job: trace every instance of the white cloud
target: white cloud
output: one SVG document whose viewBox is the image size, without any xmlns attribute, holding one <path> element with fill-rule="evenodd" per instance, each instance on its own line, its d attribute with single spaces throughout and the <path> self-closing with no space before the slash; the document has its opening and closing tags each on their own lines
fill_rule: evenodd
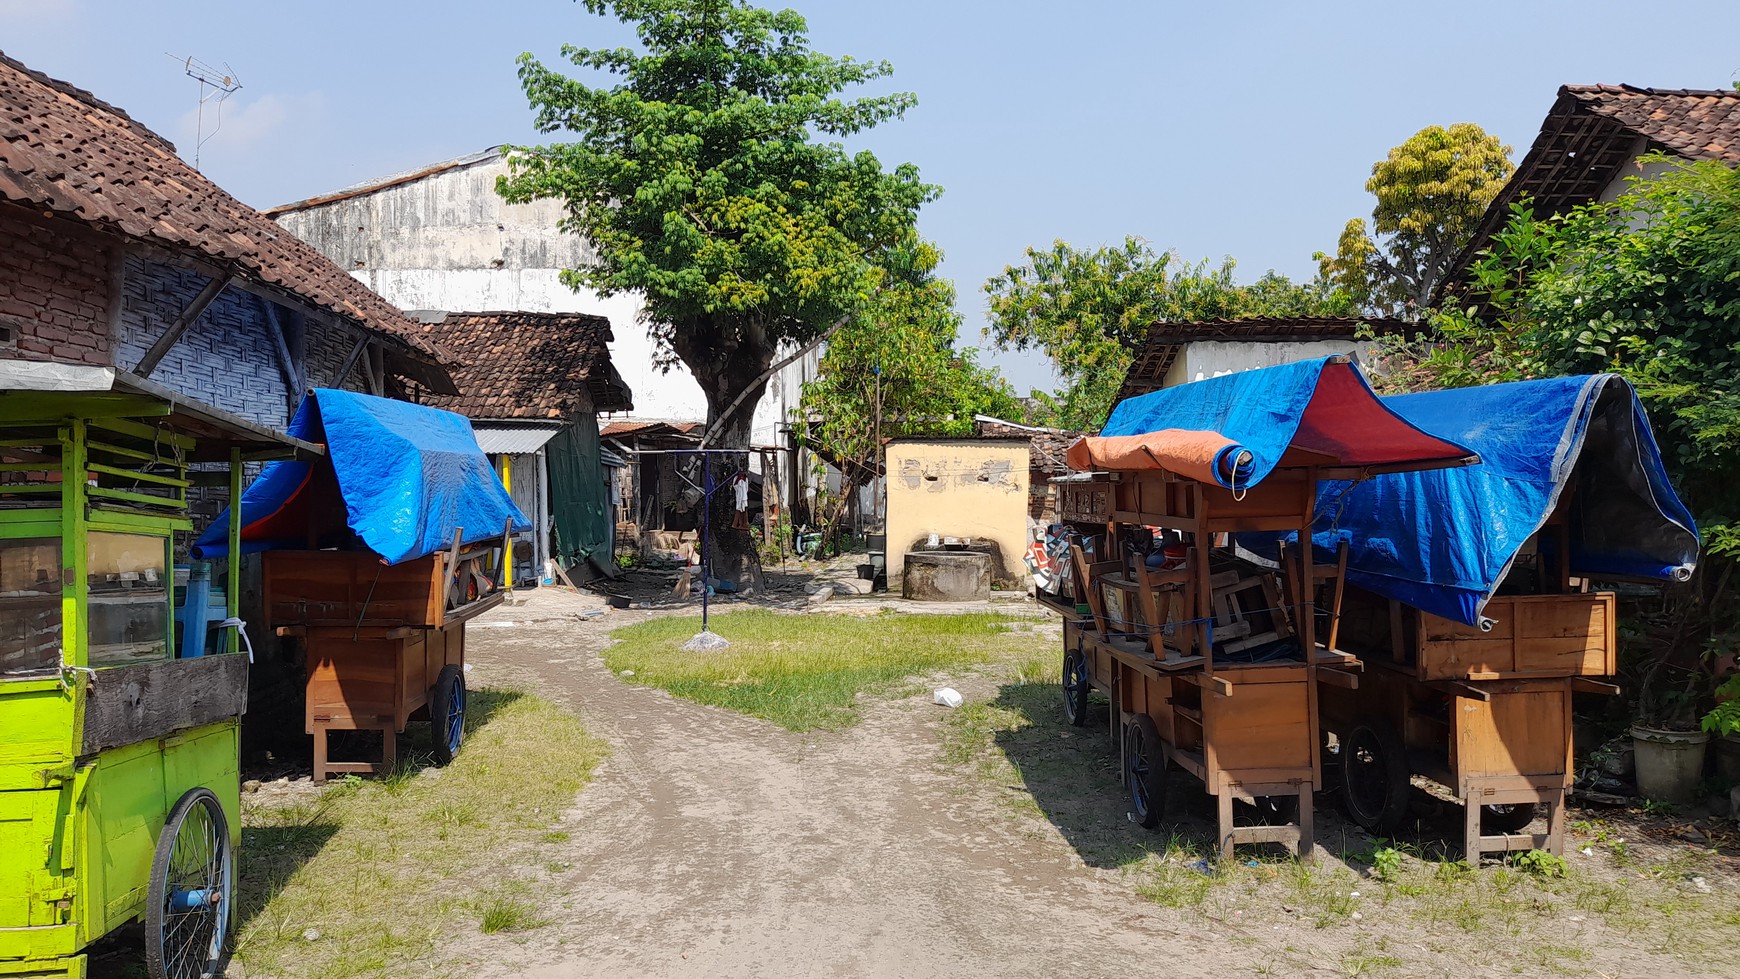
<svg viewBox="0 0 1740 979">
<path fill-rule="evenodd" d="M 244 89 L 220 103 L 215 100 L 208 101 L 203 108 L 190 110 L 179 119 L 177 145 L 186 159 L 193 159 L 202 128 L 205 141 L 199 155 L 209 160 L 220 155 L 230 158 L 246 154 L 279 138 L 287 130 L 307 129 L 325 113 L 325 96 L 318 92 L 291 94 L 268 93 L 250 101 Z"/>
<path fill-rule="evenodd" d="M 79 6 L 78 0 L 0 0 L 0 21 L 15 25 L 30 22 L 44 22 L 67 19 L 75 14 Z"/>
</svg>

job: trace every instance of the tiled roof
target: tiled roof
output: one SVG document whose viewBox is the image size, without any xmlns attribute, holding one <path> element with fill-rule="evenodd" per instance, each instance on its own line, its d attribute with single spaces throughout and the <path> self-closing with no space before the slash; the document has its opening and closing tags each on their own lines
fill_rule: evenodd
<svg viewBox="0 0 1740 979">
<path fill-rule="evenodd" d="M 1499 195 L 1495 198 L 1439 288 L 1441 292 L 1456 288 L 1465 269 L 1509 220 L 1512 205 L 1528 200 L 1538 218 L 1558 214 L 1598 198 L 1637 156 L 1650 150 L 1664 151 L 1691 160 L 1719 160 L 1740 165 L 1740 90 L 1649 89 L 1625 85 L 1562 85 L 1536 139 Z"/>
<path fill-rule="evenodd" d="M 1710 159 L 1740 163 L 1740 90 L 1651 89 L 1624 85 L 1566 85 L 1559 92 L 1580 102 L 1587 111 L 1612 118 L 1633 132 L 1646 137 L 1661 148 L 1691 160 Z"/>
<path fill-rule="evenodd" d="M 118 109 L 71 85 L 48 77 L 0 53 L 0 199 L 64 215 L 92 226 L 178 251 L 197 253 L 206 260 L 261 285 L 270 286 L 353 321 L 397 347 L 413 351 L 423 359 L 443 363 L 451 358 L 400 311 L 299 239 L 231 196 L 180 159 L 171 143 Z"/>
<path fill-rule="evenodd" d="M 1379 335 L 1403 333 L 1412 327 L 1407 321 L 1378 317 L 1254 317 L 1190 322 L 1160 322 L 1153 324 L 1144 340 L 1132 353 L 1132 362 L 1117 396 L 1118 401 L 1158 389 L 1183 345 L 1194 342 L 1306 342 L 1328 340 L 1353 340 L 1362 326 Z"/>
<path fill-rule="evenodd" d="M 566 419 L 578 412 L 629 410 L 632 406 L 630 390 L 611 363 L 607 342 L 613 339 L 608 318 L 596 315 L 517 312 L 450 313 L 441 322 L 422 325 L 426 335 L 453 351 L 463 363 L 453 373 L 460 395 L 429 397 L 428 403 L 478 419 L 538 418 Z"/>
</svg>

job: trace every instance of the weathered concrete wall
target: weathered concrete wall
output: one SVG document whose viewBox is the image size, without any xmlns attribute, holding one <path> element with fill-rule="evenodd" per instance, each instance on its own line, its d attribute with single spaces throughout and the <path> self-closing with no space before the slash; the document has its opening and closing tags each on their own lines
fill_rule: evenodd
<svg viewBox="0 0 1740 979">
<path fill-rule="evenodd" d="M 1029 579 L 1021 560 L 1030 539 L 1028 529 L 1029 460 L 1027 443 L 1004 440 L 897 440 L 888 444 L 887 528 L 890 590 L 901 589 L 902 555 L 933 533 L 946 537 L 972 538 L 975 543 L 988 542 L 996 544 L 999 559 L 993 562 L 992 574 L 1001 587 L 1024 588 Z"/>
<path fill-rule="evenodd" d="M 969 601 L 990 599 L 993 559 L 988 554 L 978 552 L 918 551 L 906 553 L 902 562 L 903 573 L 900 577 L 903 597 L 916 601 Z"/>
<path fill-rule="evenodd" d="M 560 272 L 590 260 L 592 247 L 582 237 L 558 231 L 563 206 L 552 200 L 509 206 L 495 191 L 495 180 L 508 172 L 504 157 L 491 150 L 452 168 L 329 203 L 278 213 L 276 220 L 399 307 L 407 310 L 573 312 L 607 316 L 613 323 L 612 361 L 634 392 L 634 418 L 685 420 L 705 419 L 706 405 L 699 387 L 681 366 L 667 373 L 655 365 L 655 345 L 638 318 L 642 304 L 636 295 L 603 298 L 589 290 L 573 291 L 559 281 Z"/>
<path fill-rule="evenodd" d="M 1334 355 L 1354 355 L 1364 363 L 1371 363 L 1370 351 L 1374 346 L 1371 342 L 1352 340 L 1329 340 L 1325 341 L 1285 342 L 1240 341 L 1233 342 L 1201 341 L 1188 344 L 1169 370 L 1163 386 L 1170 387 L 1185 383 L 1242 371 Z"/>
</svg>

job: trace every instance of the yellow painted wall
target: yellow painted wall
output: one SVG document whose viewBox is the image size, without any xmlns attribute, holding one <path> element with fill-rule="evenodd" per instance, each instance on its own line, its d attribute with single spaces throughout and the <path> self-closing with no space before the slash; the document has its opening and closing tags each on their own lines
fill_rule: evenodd
<svg viewBox="0 0 1740 979">
<path fill-rule="evenodd" d="M 1022 559 L 1028 544 L 1029 446 L 1022 440 L 931 440 L 895 440 L 886 447 L 888 576 L 890 592 L 899 592 L 904 553 L 932 534 L 997 542 L 1003 567 L 992 571 L 1006 586 L 1025 587 L 1029 579 Z"/>
</svg>

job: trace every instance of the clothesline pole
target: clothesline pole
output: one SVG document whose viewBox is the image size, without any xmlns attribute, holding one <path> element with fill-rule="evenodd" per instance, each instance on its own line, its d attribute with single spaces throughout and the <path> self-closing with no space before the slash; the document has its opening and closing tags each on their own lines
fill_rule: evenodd
<svg viewBox="0 0 1740 979">
<path fill-rule="evenodd" d="M 703 632 L 708 632 L 709 600 L 711 588 L 709 532 L 711 502 L 713 491 L 713 473 L 710 462 L 704 453 L 702 457 L 703 473 L 703 497 L 702 508 L 703 512 L 701 544 L 703 580 L 702 584 L 703 596 Z"/>
</svg>

